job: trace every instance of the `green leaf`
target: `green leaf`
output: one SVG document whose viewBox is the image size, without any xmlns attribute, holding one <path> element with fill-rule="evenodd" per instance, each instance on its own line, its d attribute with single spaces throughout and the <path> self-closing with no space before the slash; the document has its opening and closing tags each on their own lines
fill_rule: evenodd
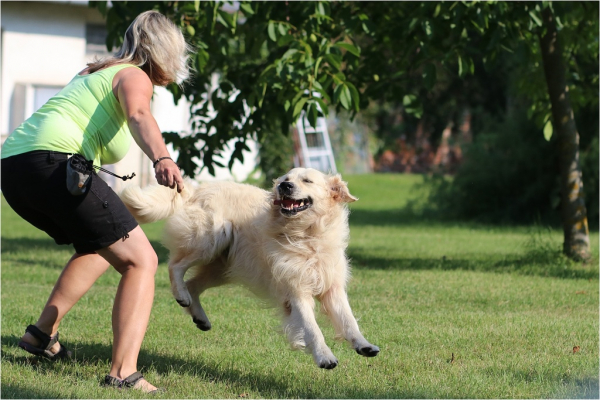
<svg viewBox="0 0 600 400">
<path fill-rule="evenodd" d="M 358 57 L 360 54 L 360 48 L 348 43 L 339 42 L 333 45 L 336 47 L 341 48 L 342 48 L 346 50 L 352 54 Z"/>
<path fill-rule="evenodd" d="M 409 31 L 411 31 L 416 27 L 419 22 L 419 19 L 417 18 L 413 18 L 409 24 Z"/>
<path fill-rule="evenodd" d="M 336 105 L 339 103 L 339 99 L 342 87 L 342 84 L 340 84 L 335 87 L 333 95 L 333 104 Z"/>
<path fill-rule="evenodd" d="M 306 55 L 303 55 L 303 59 L 305 56 L 304 67 L 308 69 L 313 65 L 315 61 L 310 54 Z"/>
<path fill-rule="evenodd" d="M 275 42 L 277 41 L 276 31 L 276 27 L 274 22 L 270 21 L 268 24 L 268 35 L 271 40 Z"/>
<path fill-rule="evenodd" d="M 324 114 L 323 115 L 327 116 L 329 111 L 328 106 L 321 98 L 317 97 L 313 98 L 316 100 L 320 107 L 320 111 Z"/>
<path fill-rule="evenodd" d="M 199 72 L 204 72 L 204 69 L 209 59 L 209 54 L 203 49 L 199 49 L 198 53 L 196 55 L 196 70 Z"/>
<path fill-rule="evenodd" d="M 484 33 L 484 29 L 480 26 L 479 25 L 476 21 L 472 20 L 470 22 L 472 23 L 479 32 L 481 34 L 483 34 Z M 461 36 L 467 38 L 467 34 L 465 30 L 463 30 L 463 34 L 465 34 Z"/>
<path fill-rule="evenodd" d="M 296 95 L 292 98 L 291 102 L 292 104 L 296 104 L 299 100 L 304 94 L 304 92 L 303 90 L 299 90 Z"/>
<path fill-rule="evenodd" d="M 241 5 L 240 3 L 240 8 L 243 10 L 245 15 L 254 15 L 254 12 L 250 3 L 242 3 Z"/>
<path fill-rule="evenodd" d="M 182 6 L 180 6 L 179 11 L 184 14 L 192 14 L 196 12 L 195 3 L 191 2 L 184 2 Z"/>
<path fill-rule="evenodd" d="M 259 100 L 259 104 L 258 105 L 259 108 L 262 107 L 263 102 L 266 92 L 267 87 L 267 83 L 264 83 L 263 86 L 261 96 Z"/>
<path fill-rule="evenodd" d="M 221 23 L 225 26 L 233 31 L 235 28 L 235 22 L 233 18 L 232 14 L 229 13 L 219 8 L 218 13 L 218 18 Z"/>
<path fill-rule="evenodd" d="M 322 15 L 326 15 L 326 12 L 324 6 L 322 2 L 319 2 L 317 6 L 317 12 Z"/>
<path fill-rule="evenodd" d="M 351 83 L 346 81 L 346 85 L 349 89 L 351 96 L 352 102 L 354 106 L 355 111 L 359 112 L 360 106 L 360 96 L 358 91 L 355 86 Z"/>
<path fill-rule="evenodd" d="M 543 129 L 543 134 L 546 141 L 550 141 L 551 138 L 553 134 L 553 126 L 551 120 L 548 120 L 545 125 Z"/>
<path fill-rule="evenodd" d="M 319 70 L 319 66 L 323 58 L 322 57 L 318 57 L 315 61 L 315 65 L 314 70 L 315 78 L 317 75 Z"/>
<path fill-rule="evenodd" d="M 459 77 L 463 77 L 464 75 L 464 71 L 462 59 L 460 55 L 458 55 L 458 73 Z"/>
<path fill-rule="evenodd" d="M 338 55 L 331 54 L 327 54 L 323 57 L 335 70 L 339 71 L 341 67 L 341 57 Z"/>
<path fill-rule="evenodd" d="M 318 127 L 317 126 L 318 114 L 318 110 L 316 104 L 317 103 L 311 102 L 308 107 L 307 116 L 307 120 L 308 118 L 310 125 L 314 128 Z"/>
<path fill-rule="evenodd" d="M 278 24 L 278 31 L 282 36 L 288 34 L 288 31 L 286 25 L 282 23 Z"/>
<path fill-rule="evenodd" d="M 305 41 L 303 40 L 299 40 L 298 43 L 304 47 L 306 54 L 312 57 L 312 49 L 310 45 Z"/>
<path fill-rule="evenodd" d="M 407 107 L 409 106 L 416 101 L 416 96 L 411 94 L 412 95 L 405 95 L 403 98 L 403 106 Z"/>
<path fill-rule="evenodd" d="M 341 72 L 337 72 L 337 73 L 333 75 L 334 81 L 335 79 L 336 84 L 343 84 L 346 80 L 346 79 L 345 75 Z"/>
<path fill-rule="evenodd" d="M 298 51 L 297 49 L 290 49 L 286 51 L 282 57 L 282 60 L 285 60 L 291 57 L 295 54 L 299 52 Z"/>
<path fill-rule="evenodd" d="M 215 2 L 210 14 L 207 15 L 207 20 L 208 18 L 211 22 L 211 35 L 214 35 L 214 32 L 217 19 L 217 12 L 219 8 L 219 3 Z"/>
<path fill-rule="evenodd" d="M 293 35 L 284 35 L 277 40 L 277 45 L 281 47 L 283 47 L 287 46 L 290 42 L 294 40 L 294 39 Z"/>
<path fill-rule="evenodd" d="M 259 77 L 259 81 L 263 80 L 267 75 L 272 75 L 274 68 L 275 70 L 275 66 L 274 64 L 270 64 L 262 71 Z"/>
<path fill-rule="evenodd" d="M 350 110 L 350 109 L 352 105 L 352 96 L 349 87 L 345 84 L 344 84 L 340 86 L 342 87 L 341 91 L 339 95 L 339 99 L 342 105 L 345 109 Z"/>
<path fill-rule="evenodd" d="M 192 37 L 195 35 L 195 28 L 191 25 L 187 25 L 186 28 L 186 30 L 189 36 Z"/>
<path fill-rule="evenodd" d="M 304 106 L 304 105 L 308 100 L 308 98 L 307 97 L 303 97 L 296 103 L 292 116 L 293 120 L 296 120 L 298 116 L 301 112 Z"/>
<path fill-rule="evenodd" d="M 529 14 L 531 18 L 535 24 L 541 27 L 542 25 L 542 21 L 539 16 L 535 10 L 531 10 L 530 9 Z"/>
</svg>

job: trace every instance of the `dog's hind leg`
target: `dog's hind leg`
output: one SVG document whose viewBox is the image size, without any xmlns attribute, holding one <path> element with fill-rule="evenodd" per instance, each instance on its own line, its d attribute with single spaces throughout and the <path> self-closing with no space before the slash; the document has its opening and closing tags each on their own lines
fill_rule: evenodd
<svg viewBox="0 0 600 400">
<path fill-rule="evenodd" d="M 214 224 L 211 233 L 198 238 L 196 247 L 190 252 L 183 255 L 175 253 L 171 258 L 169 262 L 169 274 L 172 293 L 178 303 L 183 307 L 189 307 L 192 303 L 192 297 L 184 281 L 184 277 L 187 270 L 193 266 L 205 266 L 214 261 L 229 245 L 232 239 L 232 226 L 230 222 L 226 221 L 222 221 L 218 224 Z M 178 250 L 178 252 L 183 252 L 183 250 Z"/>
<path fill-rule="evenodd" d="M 342 337 L 348 341 L 358 354 L 368 357 L 375 357 L 380 351 L 379 347 L 368 342 L 363 336 L 360 331 L 356 320 L 353 314 L 348 301 L 347 295 L 343 287 L 338 284 L 334 284 L 325 294 L 320 297 L 320 301 L 322 306 L 322 310 L 330 319 L 338 336 Z"/>
<path fill-rule="evenodd" d="M 218 259 L 199 269 L 197 274 L 186 282 L 187 289 L 191 296 L 191 305 L 187 310 L 192 317 L 193 321 L 200 330 L 207 331 L 211 329 L 211 324 L 201 304 L 199 297 L 206 289 L 219 286 L 228 282 L 223 273 L 224 263 Z"/>
<path fill-rule="evenodd" d="M 195 255 L 193 254 L 180 258 L 170 259 L 168 267 L 172 293 L 178 304 L 183 307 L 189 307 L 192 303 L 192 297 L 184 281 L 184 276 L 188 269 L 194 265 L 197 265 L 199 261 Z"/>
<path fill-rule="evenodd" d="M 288 340 L 292 343 L 292 346 L 297 347 L 304 345 L 311 351 L 315 362 L 320 368 L 331 369 L 337 367 L 338 361 L 330 349 L 326 344 L 322 333 L 316 321 L 314 313 L 314 301 L 312 297 L 303 297 L 301 298 L 291 298 L 286 305 L 286 309 L 289 310 L 289 316 L 287 317 L 285 330 L 288 336 Z"/>
</svg>

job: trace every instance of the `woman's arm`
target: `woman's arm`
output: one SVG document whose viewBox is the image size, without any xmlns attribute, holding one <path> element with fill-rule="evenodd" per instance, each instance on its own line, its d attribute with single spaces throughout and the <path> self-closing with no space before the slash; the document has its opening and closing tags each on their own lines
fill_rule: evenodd
<svg viewBox="0 0 600 400">
<path fill-rule="evenodd" d="M 170 156 L 158 126 L 150 110 L 150 104 L 153 93 L 153 85 L 145 72 L 136 68 L 125 68 L 116 74 L 113 84 L 118 99 L 125 114 L 130 130 L 135 141 L 145 154 L 154 162 L 160 158 Z M 180 170 L 174 161 L 165 158 L 157 163 L 155 169 L 157 182 L 162 185 L 175 188 L 180 192 L 184 186 Z"/>
</svg>

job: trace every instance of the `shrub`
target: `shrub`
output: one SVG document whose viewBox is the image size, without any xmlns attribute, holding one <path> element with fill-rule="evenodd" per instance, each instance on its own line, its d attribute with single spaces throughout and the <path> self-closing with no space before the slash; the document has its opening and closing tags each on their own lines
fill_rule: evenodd
<svg viewBox="0 0 600 400">
<path fill-rule="evenodd" d="M 558 175 L 556 148 L 553 141 L 546 141 L 538 128 L 520 110 L 508 114 L 504 121 L 496 122 L 490 119 L 485 123 L 481 133 L 475 137 L 473 143 L 466 147 L 464 161 L 453 179 L 438 176 L 428 181 L 433 185 L 429 203 L 446 216 L 462 219 L 476 219 L 483 222 L 519 222 L 528 223 L 538 220 L 557 222 L 557 213 L 554 209 L 559 206 Z"/>
</svg>

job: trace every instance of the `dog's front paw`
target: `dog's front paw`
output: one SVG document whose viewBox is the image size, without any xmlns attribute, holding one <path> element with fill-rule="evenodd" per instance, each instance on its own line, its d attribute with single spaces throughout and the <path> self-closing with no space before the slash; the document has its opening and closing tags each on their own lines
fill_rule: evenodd
<svg viewBox="0 0 600 400">
<path fill-rule="evenodd" d="M 325 369 L 332 369 L 334 368 L 339 364 L 337 359 L 330 350 L 331 349 L 326 348 L 321 352 L 314 352 L 313 354 L 314 360 L 318 367 Z"/>
<path fill-rule="evenodd" d="M 357 353 L 363 356 L 368 357 L 375 357 L 380 351 L 379 347 L 371 344 L 368 344 L 368 345 L 357 347 L 355 349 Z"/>
</svg>

